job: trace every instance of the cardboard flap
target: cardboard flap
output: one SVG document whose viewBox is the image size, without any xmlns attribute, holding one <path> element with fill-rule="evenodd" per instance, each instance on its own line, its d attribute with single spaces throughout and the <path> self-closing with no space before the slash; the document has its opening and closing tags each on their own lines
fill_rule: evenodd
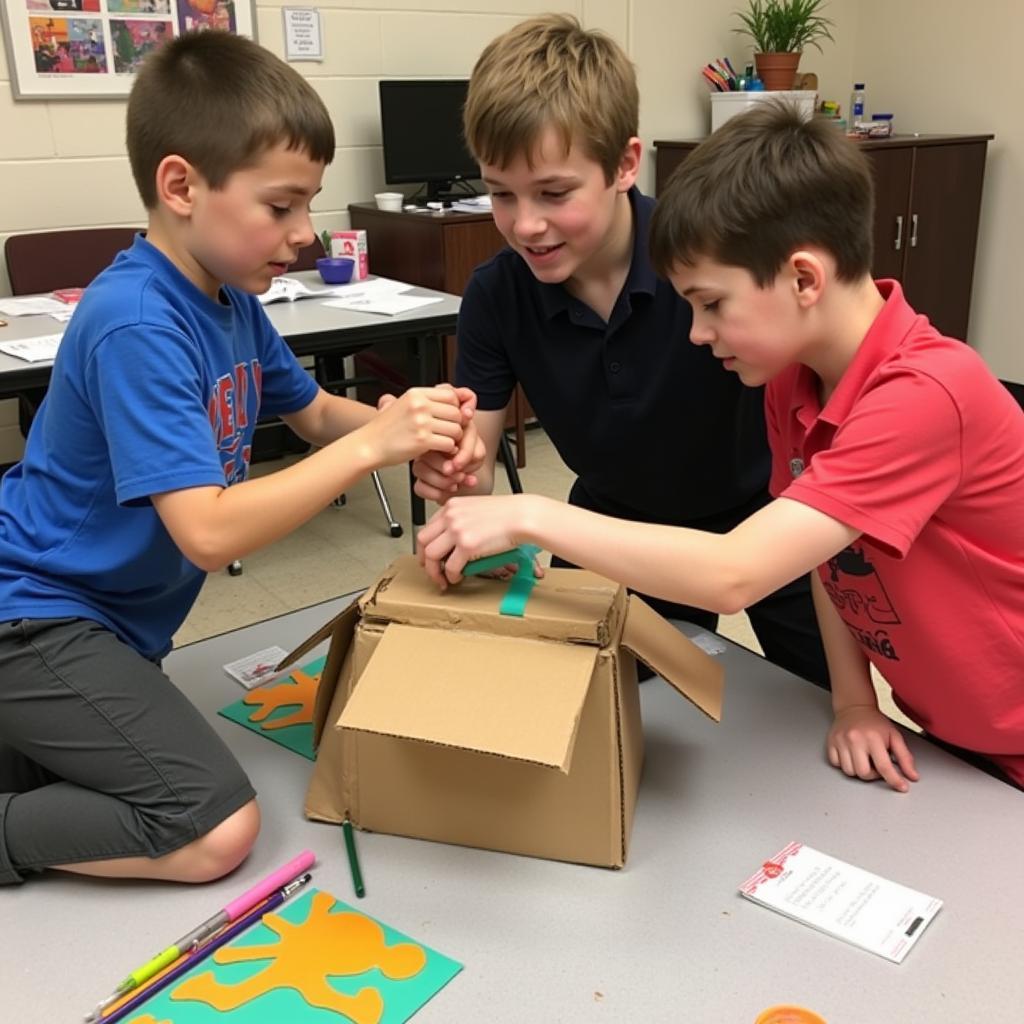
<svg viewBox="0 0 1024 1024">
<path fill-rule="evenodd" d="M 295 662 L 334 634 L 335 630 L 347 616 L 354 622 L 358 609 L 358 604 L 356 598 L 347 607 L 294 649 L 275 667 L 277 671 L 282 670 Z M 351 627 L 347 630 L 351 634 Z"/>
<path fill-rule="evenodd" d="M 724 680 L 724 671 L 721 665 L 680 633 L 666 620 L 635 595 L 630 595 L 628 602 L 628 609 L 621 644 L 716 722 L 721 720 Z"/>
<path fill-rule="evenodd" d="M 331 634 L 331 644 L 317 690 L 313 718 L 314 735 L 313 739 L 314 747 L 319 746 L 339 680 L 339 674 L 346 655 L 351 645 L 359 614 L 358 605 L 354 602 L 330 623 L 333 628 Z"/>
<path fill-rule="evenodd" d="M 395 560 L 377 583 L 359 600 L 364 616 L 384 621 L 505 635 L 605 645 L 617 634 L 624 608 L 622 587 L 606 578 L 579 569 L 548 569 L 544 579 L 537 581 L 529 596 L 523 617 L 501 615 L 499 609 L 508 587 L 508 581 L 473 576 L 442 593 L 426 575 L 415 556 L 407 555 Z"/>
<path fill-rule="evenodd" d="M 341 728 L 400 737 L 531 762 L 568 773 L 581 713 L 594 669 L 598 648 L 392 624 L 387 627 L 337 723 Z"/>
</svg>

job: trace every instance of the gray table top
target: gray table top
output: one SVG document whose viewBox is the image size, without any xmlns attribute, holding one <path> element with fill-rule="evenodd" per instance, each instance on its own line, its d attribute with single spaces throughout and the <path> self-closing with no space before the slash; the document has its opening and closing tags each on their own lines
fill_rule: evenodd
<svg viewBox="0 0 1024 1024">
<path fill-rule="evenodd" d="M 763 1008 L 788 1001 L 810 1007 L 832 1024 L 968 1022 L 1016 1024 L 1024 1007 L 1024 931 L 1019 920 L 1024 898 L 1022 795 L 918 738 L 909 737 L 922 777 L 908 796 L 845 778 L 823 761 L 823 740 L 830 717 L 828 696 L 733 644 L 722 656 L 727 677 L 723 722 L 716 726 L 655 679 L 641 685 L 647 755 L 628 863 L 618 872 L 375 834 L 358 835 L 368 895 L 354 901 L 340 828 L 304 821 L 301 809 L 311 764 L 215 714 L 243 693 L 222 664 L 274 643 L 289 649 L 343 606 L 340 599 L 178 649 L 165 662 L 171 677 L 208 716 L 247 769 L 260 794 L 264 830 L 250 858 L 231 878 L 203 887 L 96 881 L 52 872 L 0 893 L 5 949 L 0 965 L 5 1021 L 71 1021 L 92 1007 L 124 974 L 305 847 L 319 856 L 313 884 L 463 963 L 466 968 L 416 1017 L 426 1022 L 646 1022 L 751 1024 Z M 758 866 L 793 839 L 945 900 L 945 906 L 901 966 L 883 960 L 746 901 L 736 889 Z"/>
<path fill-rule="evenodd" d="M 352 311 L 325 305 L 322 299 L 314 298 L 291 302 L 273 303 L 265 307 L 271 323 L 288 342 L 301 351 L 306 340 L 319 335 L 335 335 L 344 332 L 348 338 L 372 343 L 404 334 L 430 331 L 453 332 L 461 300 L 458 296 L 414 286 L 408 294 L 441 299 L 426 306 L 393 316 Z M 66 325 L 47 315 L 6 317 L 7 325 L 0 328 L 0 342 L 63 333 Z M 0 381 L 29 374 L 47 380 L 52 362 L 29 363 L 0 351 Z M 326 288 L 316 271 L 303 271 L 288 275 L 316 288 Z"/>
</svg>

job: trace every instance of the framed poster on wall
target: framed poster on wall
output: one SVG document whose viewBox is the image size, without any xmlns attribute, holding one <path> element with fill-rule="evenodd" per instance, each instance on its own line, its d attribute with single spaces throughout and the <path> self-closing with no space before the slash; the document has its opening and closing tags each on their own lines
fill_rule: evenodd
<svg viewBox="0 0 1024 1024">
<path fill-rule="evenodd" d="M 12 92 L 15 100 L 48 99 L 87 99 L 127 96 L 134 75 L 145 56 L 172 37 L 189 30 L 219 29 L 255 38 L 254 0 L 0 0 Z"/>
</svg>

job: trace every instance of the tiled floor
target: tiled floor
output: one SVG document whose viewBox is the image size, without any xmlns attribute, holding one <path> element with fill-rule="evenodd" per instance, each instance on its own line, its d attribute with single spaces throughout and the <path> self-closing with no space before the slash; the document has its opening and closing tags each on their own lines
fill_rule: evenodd
<svg viewBox="0 0 1024 1024">
<path fill-rule="evenodd" d="M 407 528 L 404 537 L 392 539 L 371 482 L 365 479 L 348 493 L 345 506 L 328 508 L 289 537 L 245 559 L 242 576 L 232 577 L 226 571 L 210 575 L 194 608 L 174 638 L 177 646 L 266 619 L 361 588 L 371 582 L 393 558 L 411 549 L 407 469 L 403 466 L 384 470 L 381 475 L 394 515 Z M 564 499 L 573 478 L 541 430 L 533 429 L 527 434 L 527 465 L 520 473 L 525 490 Z M 761 650 L 745 614 L 721 617 L 719 631 L 725 636 L 761 654 Z M 254 476 L 277 470 L 285 461 L 259 463 L 254 468 Z M 899 718 L 882 680 L 875 679 L 888 711 Z M 508 490 L 504 474 L 498 471 L 499 489 Z"/>
</svg>

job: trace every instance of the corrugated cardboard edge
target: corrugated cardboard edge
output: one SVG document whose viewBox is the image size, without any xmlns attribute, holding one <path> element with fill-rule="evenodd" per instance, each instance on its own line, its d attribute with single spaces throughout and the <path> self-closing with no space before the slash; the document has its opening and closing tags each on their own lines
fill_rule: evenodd
<svg viewBox="0 0 1024 1024">
<path fill-rule="evenodd" d="M 630 595 L 622 639 L 622 644 L 664 679 L 683 696 L 716 722 L 721 721 L 724 683 L 724 670 L 720 664 L 681 634 L 666 620 L 635 595 Z"/>
<path fill-rule="evenodd" d="M 531 599 L 536 601 L 543 589 L 545 613 L 531 616 L 529 602 L 524 617 L 499 615 L 498 610 L 507 585 L 502 581 L 473 578 L 463 583 L 462 588 L 488 587 L 488 598 L 481 603 L 482 592 L 478 592 L 476 601 L 460 601 L 458 587 L 445 597 L 425 586 L 422 594 L 406 594 L 410 571 L 427 580 L 413 555 L 396 558 L 358 601 L 364 621 L 389 622 L 433 629 L 450 629 L 604 647 L 618 632 L 625 605 L 619 598 L 620 584 L 579 568 L 550 570 Z M 571 601 L 588 592 L 607 601 L 608 607 L 603 617 L 580 622 L 570 610 L 562 620 L 550 606 L 563 591 Z M 397 598 L 388 592 L 396 585 L 403 596 Z M 558 579 L 560 573 L 572 579 Z"/>
</svg>

